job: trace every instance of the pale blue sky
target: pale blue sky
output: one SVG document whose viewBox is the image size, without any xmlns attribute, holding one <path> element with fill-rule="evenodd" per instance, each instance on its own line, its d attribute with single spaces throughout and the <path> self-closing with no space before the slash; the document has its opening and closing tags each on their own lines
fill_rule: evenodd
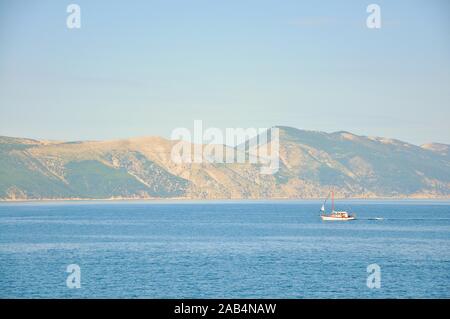
<svg viewBox="0 0 450 319">
<path fill-rule="evenodd" d="M 68 140 L 121 138 L 146 135 L 160 135 L 168 137 L 174 127 L 192 127 L 194 119 L 201 119 L 207 127 L 269 127 L 275 125 L 287 125 L 310 130 L 333 131 L 346 130 L 357 134 L 393 137 L 417 144 L 432 141 L 450 143 L 450 2 L 443 0 L 334 1 L 262 0 L 60 1 L 40 1 L 0 0 L 0 135 Z M 365 28 L 366 8 L 371 2 L 381 5 L 382 28 L 378 30 Z M 81 6 L 81 30 L 66 29 L 66 6 L 74 2 Z"/>
</svg>

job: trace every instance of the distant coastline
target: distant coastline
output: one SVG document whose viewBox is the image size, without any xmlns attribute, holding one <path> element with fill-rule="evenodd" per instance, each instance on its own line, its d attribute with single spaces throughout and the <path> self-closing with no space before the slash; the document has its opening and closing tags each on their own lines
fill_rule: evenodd
<svg viewBox="0 0 450 319">
<path fill-rule="evenodd" d="M 308 201 L 315 202 L 324 200 L 324 197 L 298 198 L 211 198 L 207 199 L 189 198 L 137 198 L 131 197 L 129 198 L 61 198 L 29 199 L 17 199 L 13 200 L 9 199 L 0 199 L 0 203 L 61 203 L 66 202 L 70 203 L 111 202 L 124 203 L 128 202 L 157 203 L 200 203 L 231 202 L 247 203 L 262 202 L 285 202 Z M 450 196 L 446 197 L 427 197 L 411 196 L 409 197 L 336 197 L 336 200 L 345 201 L 365 201 L 369 202 L 384 201 L 391 202 L 400 201 L 424 201 L 428 202 L 433 201 L 445 202 L 450 201 Z"/>
<path fill-rule="evenodd" d="M 249 160 L 241 163 L 203 162 L 191 161 L 179 163 L 172 158 L 174 147 L 181 142 L 154 136 L 104 141 L 52 142 L 0 136 L 0 201 L 63 201 L 102 200 L 106 201 L 139 200 L 153 201 L 158 200 L 216 200 L 267 199 L 271 200 L 308 199 L 323 199 L 333 190 L 337 199 L 450 199 L 450 145 L 432 143 L 420 146 L 389 138 L 360 136 L 344 131 L 329 133 L 279 126 L 279 139 L 277 157 L 278 169 L 271 174 L 262 174 L 261 169 L 265 164 L 251 162 L 247 154 L 259 153 L 265 149 L 237 149 L 235 154 Z M 193 144 L 187 143 L 186 149 L 194 148 Z"/>
</svg>

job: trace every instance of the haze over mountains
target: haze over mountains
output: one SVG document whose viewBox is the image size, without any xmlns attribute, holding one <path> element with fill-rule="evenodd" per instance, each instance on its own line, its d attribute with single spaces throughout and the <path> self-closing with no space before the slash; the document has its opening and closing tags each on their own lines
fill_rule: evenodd
<svg viewBox="0 0 450 319">
<path fill-rule="evenodd" d="M 338 197 L 355 198 L 398 197 L 421 198 L 450 198 L 450 146 L 445 144 L 427 144 L 420 147 L 394 139 L 359 136 L 346 132 L 327 133 L 301 130 L 289 127 L 280 127 L 280 169 L 275 175 L 260 175 L 260 164 L 213 164 L 209 163 L 195 164 L 176 164 L 170 158 L 172 146 L 177 142 L 158 137 L 147 137 L 107 141 L 58 142 L 41 141 L 22 138 L 0 137 L 0 200 L 80 199 L 120 199 L 129 198 L 140 199 L 163 198 L 208 199 L 318 198 L 325 197 L 332 188 Z"/>
</svg>

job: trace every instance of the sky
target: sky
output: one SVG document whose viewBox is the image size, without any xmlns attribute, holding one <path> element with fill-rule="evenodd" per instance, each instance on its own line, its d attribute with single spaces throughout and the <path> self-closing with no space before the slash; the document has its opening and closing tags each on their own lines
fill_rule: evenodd
<svg viewBox="0 0 450 319">
<path fill-rule="evenodd" d="M 416 144 L 431 142 L 450 143 L 450 2 L 445 0 L 356 0 L 352 1 L 244 0 L 160 0 L 137 1 L 63 0 L 46 1 L 0 0 L 0 135 L 59 140 L 99 140 L 151 135 L 169 136 L 176 127 L 193 128 L 194 120 L 202 120 L 204 127 L 231 128 L 260 128 L 282 125 L 327 132 L 347 131 L 360 135 L 392 137 Z M 70 29 L 66 27 L 67 5 L 77 3 L 81 9 L 81 29 Z M 381 29 L 370 29 L 366 27 L 367 5 L 377 3 L 381 9 Z"/>
</svg>

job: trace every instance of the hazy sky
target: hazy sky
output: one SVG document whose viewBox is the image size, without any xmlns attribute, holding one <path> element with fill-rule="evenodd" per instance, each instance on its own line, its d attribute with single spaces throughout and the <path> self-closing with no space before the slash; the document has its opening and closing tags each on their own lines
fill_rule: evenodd
<svg viewBox="0 0 450 319">
<path fill-rule="evenodd" d="M 431 141 L 450 143 L 450 1 L 410 0 L 366 1 L 230 0 L 88 1 L 40 1 L 0 0 L 0 135 L 68 140 L 121 138 L 146 135 L 162 135 L 168 137 L 175 127 L 192 127 L 194 119 L 201 119 L 207 127 L 266 127 L 281 125 L 328 132 L 344 130 L 363 135 L 387 136 L 418 144 Z M 366 28 L 366 8 L 372 2 L 381 6 L 382 28 L 377 30 Z M 66 24 L 66 6 L 75 2 L 81 6 L 81 29 L 67 29 Z"/>
</svg>

